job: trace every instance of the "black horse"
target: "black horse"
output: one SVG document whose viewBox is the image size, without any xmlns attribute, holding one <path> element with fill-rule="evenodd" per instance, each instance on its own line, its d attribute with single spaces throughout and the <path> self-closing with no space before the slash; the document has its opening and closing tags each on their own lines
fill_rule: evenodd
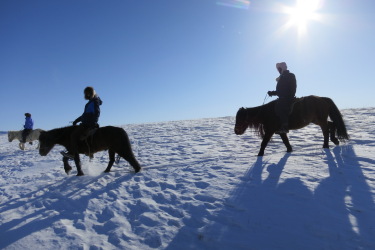
<svg viewBox="0 0 375 250">
<path fill-rule="evenodd" d="M 78 152 L 89 156 L 96 152 L 108 150 L 109 156 L 109 162 L 107 167 L 104 172 L 109 172 L 115 160 L 115 154 L 117 154 L 129 162 L 136 172 L 139 172 L 141 168 L 132 151 L 131 145 L 127 134 L 124 129 L 118 127 L 108 126 L 97 129 L 93 136 L 89 136 L 86 140 L 81 140 L 78 145 Z M 69 126 L 67 127 L 59 128 L 48 131 L 41 132 L 39 139 L 40 145 L 39 151 L 40 155 L 45 156 L 49 153 L 52 148 L 57 144 L 64 146 L 68 151 L 71 146 L 71 135 L 76 127 L 74 126 Z M 79 154 L 77 153 L 74 158 L 77 170 L 77 176 L 85 175 L 84 174 L 81 168 L 81 164 Z M 64 168 L 67 175 L 73 168 L 69 165 L 67 157 L 63 157 Z"/>
<path fill-rule="evenodd" d="M 329 136 L 334 145 L 339 145 L 339 140 L 344 141 L 349 139 L 344 121 L 343 120 L 342 115 L 335 104 L 329 97 L 307 96 L 308 97 L 298 98 L 294 104 L 292 112 L 289 117 L 289 129 L 296 130 L 313 123 L 321 127 L 324 138 L 323 148 L 329 148 Z M 266 147 L 273 134 L 280 129 L 280 122 L 275 112 L 275 105 L 277 101 L 276 100 L 264 105 L 252 108 L 240 108 L 236 115 L 235 134 L 240 135 L 244 133 L 248 127 L 252 128 L 259 136 L 263 138 L 258 156 L 263 156 Z M 287 148 L 287 152 L 293 152 L 286 133 L 279 134 Z M 328 121 L 328 116 L 332 121 Z"/>
</svg>

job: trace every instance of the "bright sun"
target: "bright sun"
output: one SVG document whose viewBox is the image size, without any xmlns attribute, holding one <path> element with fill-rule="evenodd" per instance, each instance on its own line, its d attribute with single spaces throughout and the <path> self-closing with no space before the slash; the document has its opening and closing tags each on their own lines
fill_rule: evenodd
<svg viewBox="0 0 375 250">
<path fill-rule="evenodd" d="M 286 24 L 285 23 L 285 28 L 289 28 L 293 26 L 297 28 L 299 35 L 306 33 L 307 29 L 307 23 L 312 20 L 320 20 L 321 16 L 317 13 L 322 4 L 322 0 L 297 0 L 295 7 L 284 7 L 283 12 L 289 16 L 289 18 Z"/>
</svg>

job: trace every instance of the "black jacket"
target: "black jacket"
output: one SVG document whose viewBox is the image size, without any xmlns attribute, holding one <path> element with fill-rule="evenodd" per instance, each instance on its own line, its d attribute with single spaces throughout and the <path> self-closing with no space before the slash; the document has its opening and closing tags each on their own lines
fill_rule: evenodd
<svg viewBox="0 0 375 250">
<path fill-rule="evenodd" d="M 295 97 L 297 86 L 295 75 L 287 70 L 286 70 L 281 74 L 276 87 L 276 91 L 272 91 L 271 93 L 272 95 L 276 95 L 280 98 L 291 98 Z"/>
<path fill-rule="evenodd" d="M 99 96 L 94 96 L 93 98 L 89 100 L 89 101 L 85 106 L 84 113 L 74 121 L 74 125 L 79 122 L 81 122 L 82 125 L 92 126 L 97 125 L 100 114 L 100 106 L 102 103 L 101 98 L 100 100 Z"/>
</svg>

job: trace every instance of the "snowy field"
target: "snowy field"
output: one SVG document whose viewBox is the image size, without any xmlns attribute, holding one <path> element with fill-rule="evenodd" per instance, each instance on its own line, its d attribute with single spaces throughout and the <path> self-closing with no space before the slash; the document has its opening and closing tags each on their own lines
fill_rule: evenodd
<svg viewBox="0 0 375 250">
<path fill-rule="evenodd" d="M 76 177 L 75 167 L 70 176 L 65 174 L 59 151 L 63 149 L 58 145 L 45 157 L 40 156 L 34 145 L 26 145 L 26 151 L 19 150 L 17 141 L 8 142 L 6 133 L 0 133 L 0 249 L 9 249 L 199 249 L 375 249 L 375 108 L 342 110 L 351 139 L 347 144 L 335 147 L 331 142 L 329 150 L 322 150 L 323 138 L 319 127 L 312 125 L 289 134 L 294 153 L 288 154 L 279 137 L 275 136 L 266 149 L 264 157 L 256 157 L 261 141 L 249 131 L 240 137 L 234 134 L 234 117 L 122 126 L 128 132 L 136 157 L 144 168 L 136 175 L 124 159 L 107 174 L 103 173 L 108 161 L 107 152 L 97 153 L 91 163 L 87 156 L 81 156 L 85 177 Z"/>
</svg>

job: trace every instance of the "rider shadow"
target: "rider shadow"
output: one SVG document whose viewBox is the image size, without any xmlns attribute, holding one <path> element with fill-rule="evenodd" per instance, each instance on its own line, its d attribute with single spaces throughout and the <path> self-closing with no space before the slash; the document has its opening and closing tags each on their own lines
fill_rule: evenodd
<svg viewBox="0 0 375 250">
<path fill-rule="evenodd" d="M 257 159 L 248 172 L 242 177 L 242 181 L 232 193 L 229 198 L 224 199 L 222 210 L 214 216 L 209 216 L 211 223 L 199 228 L 193 228 L 186 225 L 180 230 L 166 249 L 174 249 L 179 246 L 181 241 L 186 242 L 184 249 L 247 249 L 251 246 L 258 246 L 253 241 L 263 241 L 265 238 L 258 238 L 259 234 L 255 233 L 261 230 L 262 224 L 259 219 L 265 217 L 262 215 L 267 214 L 268 219 L 275 220 L 270 217 L 279 217 L 278 206 L 279 198 L 276 190 L 278 185 L 279 180 L 290 154 L 286 154 L 277 164 L 268 165 L 268 163 L 263 161 L 263 157 L 257 157 Z M 262 180 L 262 174 L 266 166 L 269 174 L 265 180 Z M 291 185 L 298 185 L 301 183 L 291 183 Z M 255 223 L 254 218 L 257 220 Z"/>
<path fill-rule="evenodd" d="M 363 173 L 360 161 L 363 161 L 375 164 L 374 160 L 358 157 L 351 145 L 337 147 L 333 149 L 333 156 L 330 150 L 325 150 L 327 158 L 330 176 L 321 182 L 315 191 L 315 198 L 317 202 L 322 201 L 326 202 L 327 211 L 320 211 L 321 213 L 316 221 L 316 226 L 323 231 L 322 224 L 335 224 L 340 228 L 347 229 L 330 236 L 333 240 L 341 236 L 341 240 L 336 243 L 339 248 L 361 248 L 366 249 L 370 248 L 375 249 L 375 243 L 374 237 L 375 233 L 375 205 L 371 189 L 366 181 L 366 177 Z M 337 218 L 338 213 L 344 215 L 344 218 Z"/>
<path fill-rule="evenodd" d="M 286 154 L 277 164 L 269 164 L 262 157 L 258 157 L 247 173 L 242 177 L 242 181 L 224 202 L 221 211 L 210 217 L 210 222 L 198 229 L 183 227 L 166 249 L 174 249 L 182 239 L 186 244 L 186 249 L 286 249 L 375 249 L 375 241 L 373 237 L 375 233 L 375 206 L 370 188 L 366 182 L 366 178 L 362 171 L 360 161 L 372 163 L 372 159 L 358 158 L 351 146 L 343 147 L 335 147 L 332 154 L 330 150 L 325 150 L 329 176 L 319 181 L 318 185 L 313 190 L 314 180 L 309 180 L 309 187 L 298 177 L 285 179 L 280 183 L 281 176 L 286 166 L 290 154 Z M 265 171 L 269 172 L 267 177 Z"/>
</svg>

